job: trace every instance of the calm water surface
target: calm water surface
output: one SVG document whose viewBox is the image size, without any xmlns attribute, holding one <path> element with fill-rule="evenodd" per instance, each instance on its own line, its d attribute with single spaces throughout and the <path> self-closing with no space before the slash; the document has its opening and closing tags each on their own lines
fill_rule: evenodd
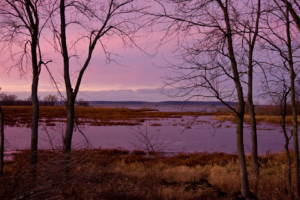
<svg viewBox="0 0 300 200">
<path fill-rule="evenodd" d="M 186 116 L 181 119 L 169 119 L 147 120 L 139 126 L 80 126 L 81 133 L 78 129 L 74 132 L 72 144 L 74 148 L 100 148 L 121 148 L 130 150 L 139 149 L 145 150 L 153 148 L 156 151 L 163 151 L 171 153 L 184 152 L 218 152 L 237 153 L 236 144 L 236 136 L 235 129 L 236 125 L 230 122 L 221 122 L 211 119 L 211 116 L 201 116 L 196 119 Z M 261 155 L 270 150 L 278 152 L 284 149 L 284 137 L 280 127 L 281 126 L 262 123 L 257 126 L 258 130 L 258 150 Z M 30 128 L 20 127 L 5 127 L 6 145 L 5 151 L 8 153 L 15 150 L 30 149 Z M 56 126 L 50 127 L 39 126 L 39 149 L 60 149 L 62 146 L 62 140 L 65 128 L 65 125 L 61 123 L 56 123 Z M 251 151 L 251 133 L 250 124 L 245 124 L 244 129 L 244 141 L 246 154 Z M 151 126 L 154 124 L 159 124 L 162 126 Z M 87 143 L 85 137 L 86 137 L 90 143 Z M 292 140 L 290 146 L 292 148 Z M 82 134 L 84 132 L 85 138 Z"/>
</svg>

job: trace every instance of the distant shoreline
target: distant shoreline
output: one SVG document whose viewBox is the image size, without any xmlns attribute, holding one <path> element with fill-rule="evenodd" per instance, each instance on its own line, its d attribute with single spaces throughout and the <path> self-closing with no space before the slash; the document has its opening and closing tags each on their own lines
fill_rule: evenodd
<svg viewBox="0 0 300 200">
<path fill-rule="evenodd" d="M 137 105 L 142 106 L 140 105 L 151 106 L 157 106 L 162 105 L 167 106 L 165 105 L 176 106 L 214 106 L 212 105 L 219 106 L 223 106 L 224 104 L 218 101 L 166 101 L 156 102 L 138 101 L 86 101 L 89 102 L 91 104 L 96 104 L 101 105 L 105 104 L 106 105 Z M 225 102 L 233 106 L 237 104 L 236 102 Z"/>
</svg>

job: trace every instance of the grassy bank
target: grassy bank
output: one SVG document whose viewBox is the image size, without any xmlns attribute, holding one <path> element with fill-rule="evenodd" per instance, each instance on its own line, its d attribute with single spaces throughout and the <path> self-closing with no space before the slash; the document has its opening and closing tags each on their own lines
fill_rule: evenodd
<svg viewBox="0 0 300 200">
<path fill-rule="evenodd" d="M 69 165 L 70 171 L 67 175 L 64 172 L 64 167 L 63 158 L 61 154 L 48 151 L 40 151 L 37 171 L 36 184 L 30 175 L 29 164 L 29 150 L 15 155 L 15 160 L 5 162 L 4 175 L 0 180 L 0 199 L 104 199 L 162 199 L 166 200 L 183 199 L 236 199 L 240 197 L 239 191 L 240 187 L 239 167 L 236 155 L 221 153 L 198 153 L 188 154 L 184 153 L 171 157 L 165 157 L 162 155 L 147 156 L 141 151 L 134 151 L 131 155 L 128 151 L 115 149 L 96 149 L 92 150 L 81 150 L 73 151 Z M 287 172 L 285 154 L 282 153 L 260 156 L 259 161 L 261 165 L 260 182 L 257 195 L 259 199 L 287 199 L 287 185 L 285 176 Z M 253 185 L 253 175 L 251 169 L 251 157 L 247 156 L 247 164 L 251 189 L 254 190 Z"/>
</svg>

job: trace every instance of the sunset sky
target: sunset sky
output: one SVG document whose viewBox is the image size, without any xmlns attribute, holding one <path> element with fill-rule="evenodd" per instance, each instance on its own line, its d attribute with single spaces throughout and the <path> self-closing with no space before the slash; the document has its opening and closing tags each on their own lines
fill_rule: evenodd
<svg viewBox="0 0 300 200">
<path fill-rule="evenodd" d="M 161 89 L 164 84 L 163 79 L 170 70 L 165 68 L 167 64 L 166 60 L 173 63 L 174 61 L 172 53 L 174 46 L 172 41 L 162 46 L 156 51 L 157 44 L 155 42 L 162 36 L 158 34 L 143 38 L 144 32 L 138 33 L 140 39 L 136 41 L 139 48 L 145 49 L 145 53 L 134 46 L 134 48 L 124 48 L 122 41 L 116 37 L 104 40 L 103 41 L 109 51 L 114 54 L 112 57 L 116 62 L 106 63 L 105 55 L 99 43 L 94 51 L 92 60 L 84 75 L 77 99 L 82 98 L 86 100 L 113 101 L 152 101 L 181 100 L 171 98 L 161 94 Z M 14 64 L 10 58 L 8 51 L 2 53 L 0 60 L 1 64 L 0 82 L 1 92 L 8 94 L 16 94 L 21 99 L 30 97 L 31 83 L 31 75 L 30 62 L 26 70 L 27 74 L 20 73 L 19 69 L 15 67 L 8 71 L 9 68 Z M 48 66 L 56 81 L 60 86 L 60 90 L 64 95 L 63 68 L 62 58 L 58 52 L 55 52 L 50 43 L 44 39 L 51 40 L 52 34 L 50 30 L 45 30 L 40 40 L 44 61 L 50 60 L 52 61 Z M 88 46 L 88 41 L 83 40 L 77 45 L 76 50 L 70 50 L 69 55 L 75 54 L 79 55 L 78 58 L 72 57 L 71 62 L 70 70 L 74 82 L 77 76 L 80 67 L 84 62 L 86 58 Z M 39 84 L 39 95 L 42 99 L 45 95 L 52 94 L 57 94 L 56 90 L 45 67 L 43 67 L 40 75 Z M 83 32 L 74 26 L 67 29 L 67 35 L 68 43 L 77 39 Z M 12 50 L 13 53 L 24 50 L 19 46 L 14 46 Z"/>
<path fill-rule="evenodd" d="M 116 62 L 107 63 L 103 49 L 99 43 L 95 49 L 90 63 L 84 74 L 79 93 L 77 99 L 104 101 L 156 101 L 179 100 L 186 100 L 183 98 L 172 98 L 162 93 L 162 89 L 166 76 L 172 74 L 172 70 L 167 67 L 169 63 L 176 64 L 180 64 L 180 60 L 175 59 L 176 39 L 171 40 L 162 45 L 157 49 L 157 43 L 163 36 L 164 32 L 154 32 L 149 36 L 145 30 L 138 33 L 136 43 L 138 47 L 124 47 L 123 42 L 117 37 L 104 38 L 102 41 L 108 51 L 112 53 L 112 57 Z M 9 68 L 15 64 L 9 56 L 9 51 L 2 51 L 0 59 L 1 68 L 0 79 L 1 92 L 7 94 L 16 94 L 20 100 L 30 97 L 31 85 L 31 72 L 30 59 L 27 70 L 24 67 L 25 74 L 17 67 Z M 51 60 L 48 66 L 63 95 L 65 94 L 63 76 L 63 66 L 62 57 L 59 52 L 55 51 L 51 41 L 53 37 L 52 33 L 50 29 L 44 29 L 40 41 L 43 58 L 44 62 Z M 79 28 L 75 25 L 67 28 L 67 38 L 69 46 L 69 56 L 77 54 L 77 57 L 72 57 L 70 61 L 70 70 L 71 78 L 74 86 L 79 70 L 84 63 L 87 56 L 88 44 L 89 40 L 82 40 L 76 45 L 76 49 L 70 49 L 70 43 L 85 34 L 84 30 Z M 42 66 L 39 82 L 39 96 L 42 98 L 49 94 L 57 94 L 55 86 L 51 80 L 46 68 Z M 12 49 L 13 54 L 23 50 L 23 46 L 14 45 Z M 97 27 L 97 23 L 90 21 L 86 21 L 92 28 Z M 157 30 L 161 30 L 161 25 L 155 25 Z M 204 100 L 195 98 L 190 100 Z M 204 99 L 207 100 L 217 100 L 215 99 Z"/>
<path fill-rule="evenodd" d="M 164 58 L 172 60 L 171 51 L 172 45 L 167 45 L 159 49 L 156 56 L 147 55 L 136 48 L 132 49 L 123 49 L 122 44 L 115 44 L 111 49 L 120 56 L 115 59 L 120 65 L 113 63 L 105 64 L 105 59 L 102 50 L 98 48 L 95 52 L 91 63 L 84 75 L 78 98 L 82 98 L 86 100 L 91 100 L 118 101 L 122 100 L 127 101 L 131 100 L 140 101 L 154 101 L 175 100 L 161 94 L 161 89 L 163 85 L 163 78 L 169 70 L 162 68 L 166 66 Z M 10 94 L 15 94 L 21 99 L 26 98 L 30 95 L 31 79 L 30 70 L 27 75 L 21 77 L 18 68 L 13 68 L 8 74 L 5 68 L 12 64 L 9 60 L 1 66 L 0 83 L 3 93 Z M 48 65 L 57 82 L 61 84 L 63 90 L 62 59 L 58 53 L 55 54 L 49 45 L 45 45 L 44 51 L 52 53 L 46 56 L 53 61 Z M 44 67 L 42 70 L 39 81 L 39 93 L 41 97 L 48 94 L 55 94 L 55 86 L 51 83 L 50 76 Z M 146 53 L 153 54 L 156 52 L 150 48 Z M 73 63 L 76 69 L 78 65 L 73 59 Z M 5 61 L 2 56 L 2 62 Z M 79 62 L 83 60 L 79 59 Z"/>
</svg>

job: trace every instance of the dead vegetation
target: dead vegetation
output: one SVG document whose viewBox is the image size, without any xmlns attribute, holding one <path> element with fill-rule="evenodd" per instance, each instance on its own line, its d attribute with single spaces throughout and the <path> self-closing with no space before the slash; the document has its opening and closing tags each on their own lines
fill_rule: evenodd
<svg viewBox="0 0 300 200">
<path fill-rule="evenodd" d="M 265 115 L 276 116 L 280 116 L 281 110 L 281 109 L 280 105 L 264 105 L 262 106 L 257 106 L 255 107 L 255 111 L 257 115 Z M 290 104 L 288 105 L 287 106 L 287 115 L 292 115 L 292 108 Z M 297 113 L 300 113 L 300 102 L 297 102 Z"/>
<path fill-rule="evenodd" d="M 277 116 L 261 115 L 257 115 L 255 116 L 257 123 L 264 122 L 277 124 L 281 124 L 282 122 L 282 118 L 281 116 Z M 215 116 L 211 118 L 214 119 L 222 121 L 230 121 L 235 122 L 236 120 L 235 116 L 231 115 L 224 115 L 220 116 Z M 287 116 L 286 118 L 286 122 L 287 124 L 291 124 L 293 123 L 292 118 L 292 116 Z M 251 122 L 251 120 L 250 115 L 245 115 L 244 118 L 244 122 Z M 300 123 L 300 119 L 298 115 L 298 123 Z"/>
<path fill-rule="evenodd" d="M 239 170 L 237 155 L 221 153 L 183 153 L 169 157 L 161 155 L 152 156 L 141 150 L 131 152 L 121 149 L 88 149 L 72 151 L 70 165 L 70 172 L 65 174 L 63 168 L 63 155 L 52 151 L 38 151 L 38 170 L 36 181 L 31 177 L 29 161 L 30 152 L 26 151 L 15 155 L 15 159 L 11 161 L 5 161 L 4 176 L 0 178 L 0 199 L 126 199 L 161 199 L 165 200 L 184 199 L 238 199 L 240 187 Z M 287 171 L 285 153 L 277 154 L 269 154 L 259 157 L 261 168 L 259 189 L 257 195 L 258 199 L 287 199 L 287 185 L 285 177 Z M 251 171 L 251 156 L 246 157 L 250 180 L 250 186 L 253 187 L 252 179 L 254 175 Z"/>
<path fill-rule="evenodd" d="M 75 114 L 78 124 L 86 124 L 94 126 L 101 126 L 124 125 L 130 125 L 128 126 L 138 125 L 148 119 L 152 120 L 158 118 L 182 118 L 182 116 L 191 116 L 208 115 L 213 113 L 187 112 L 160 112 L 156 110 L 145 108 L 138 109 L 118 108 L 89 107 L 88 107 L 75 107 Z M 5 125 L 14 126 L 26 126 L 31 124 L 33 110 L 31 106 L 3 106 L 3 111 L 5 114 Z M 45 122 L 47 126 L 53 126 L 55 122 L 66 122 L 66 108 L 63 106 L 40 106 L 40 123 Z"/>
<path fill-rule="evenodd" d="M 132 126 L 138 125 L 148 120 L 158 120 L 164 118 L 181 118 L 187 116 L 214 115 L 213 119 L 224 121 L 236 121 L 235 117 L 225 110 L 220 112 L 211 113 L 191 112 L 161 112 L 156 110 L 145 108 L 138 109 L 118 108 L 88 107 L 76 107 L 75 112 L 77 123 L 81 125 L 102 126 L 113 126 L 117 125 Z M 5 125 L 12 126 L 20 126 L 31 127 L 32 106 L 3 106 L 3 111 L 5 114 Z M 55 122 L 66 122 L 66 108 L 63 106 L 40 106 L 40 117 L 39 122 L 43 123 L 47 126 L 56 126 Z M 261 106 L 257 111 L 256 119 L 258 123 L 264 122 L 280 124 L 282 119 L 279 113 L 278 106 Z M 292 118 L 291 115 L 286 117 L 286 123 L 292 124 Z M 250 122 L 250 117 L 247 113 L 244 118 L 245 122 Z M 151 126 L 160 126 L 160 123 L 152 123 Z M 182 125 L 173 123 L 173 126 Z M 184 119 L 180 120 L 184 122 Z"/>
<path fill-rule="evenodd" d="M 39 151 L 38 157 L 37 176 L 31 177 L 29 160 L 30 152 L 26 151 L 15 155 L 15 159 L 11 161 L 6 161 L 4 165 L 4 175 L 0 179 L 0 199 L 124 199 L 159 199 L 163 200 L 186 199 L 241 199 L 240 189 L 239 166 L 237 155 L 222 153 L 182 153 L 169 157 L 161 152 L 147 152 L 140 150 L 130 151 L 118 149 L 86 149 L 73 151 L 69 165 L 70 172 L 66 174 L 64 168 L 64 156 L 54 151 Z M 135 125 L 150 119 L 154 120 L 160 118 L 180 118 L 184 115 L 195 115 L 195 113 L 188 113 L 160 112 L 144 109 L 136 110 L 121 108 L 106 108 L 76 107 L 76 115 L 79 123 L 97 126 L 108 125 Z M 269 154 L 259 157 L 259 162 L 261 167 L 259 188 L 257 194 L 257 199 L 288 199 L 288 185 L 286 177 L 287 164 L 284 152 L 276 154 Z M 6 125 L 29 125 L 32 107 L 21 107 L 5 106 L 3 109 L 8 120 Z M 65 122 L 65 107 L 41 107 L 40 114 L 40 122 L 54 126 L 56 122 Z M 251 169 L 251 156 L 246 157 L 251 190 L 254 191 L 254 174 Z M 263 116 L 264 118 L 257 121 L 263 121 L 267 117 L 274 116 Z M 207 123 L 203 121 L 195 121 L 199 123 Z M 196 113 L 199 115 L 208 113 Z"/>
<path fill-rule="evenodd" d="M 264 122 L 276 124 L 281 124 L 282 122 L 282 118 L 280 114 L 280 106 L 274 105 L 267 105 L 263 106 L 257 106 L 255 110 L 256 114 L 255 118 L 257 123 Z M 228 112 L 226 115 L 218 115 L 211 118 L 214 119 L 222 121 L 230 121 L 235 122 L 236 118 L 233 113 Z M 286 122 L 287 124 L 291 124 L 293 123 L 292 118 L 292 110 L 290 105 L 287 106 L 287 111 Z M 251 119 L 249 114 L 245 114 L 244 119 L 245 122 L 251 122 Z M 300 113 L 300 104 L 297 108 L 299 110 L 296 112 Z M 300 123 L 300 120 L 298 115 L 298 123 Z"/>
</svg>

